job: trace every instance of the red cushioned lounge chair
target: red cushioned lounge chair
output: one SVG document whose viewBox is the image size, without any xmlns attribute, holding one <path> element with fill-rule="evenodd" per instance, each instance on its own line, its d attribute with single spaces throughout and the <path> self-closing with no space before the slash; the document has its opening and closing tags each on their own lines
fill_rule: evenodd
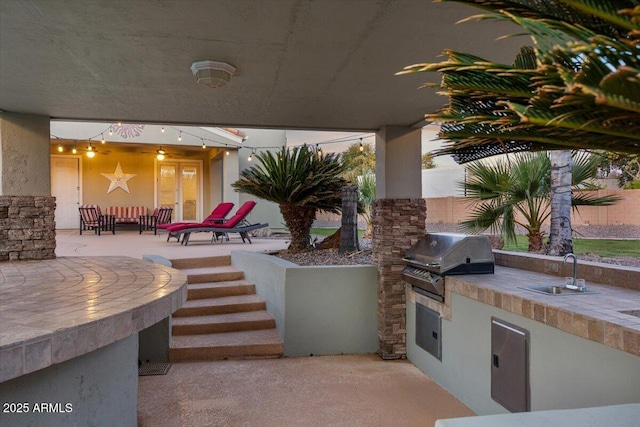
<svg viewBox="0 0 640 427">
<path fill-rule="evenodd" d="M 212 241 L 220 236 L 225 237 L 228 242 L 228 233 L 239 233 L 243 242 L 248 241 L 251 245 L 251 240 L 247 232 L 257 229 L 266 227 L 269 225 L 260 223 L 252 224 L 245 219 L 255 206 L 256 202 L 252 201 L 248 201 L 244 203 L 232 217 L 219 224 L 201 224 L 184 227 L 168 228 L 175 235 L 179 242 L 182 234 L 182 244 L 187 245 L 191 234 L 197 232 L 213 232 Z"/>
<path fill-rule="evenodd" d="M 175 231 L 193 226 L 205 224 L 206 225 L 211 225 L 215 223 L 220 223 L 225 220 L 226 217 L 232 209 L 235 203 L 227 202 L 222 202 L 200 223 L 194 222 L 182 222 L 162 224 L 157 226 L 158 231 L 168 231 L 167 242 L 172 237 L 178 237 L 175 233 Z"/>
</svg>

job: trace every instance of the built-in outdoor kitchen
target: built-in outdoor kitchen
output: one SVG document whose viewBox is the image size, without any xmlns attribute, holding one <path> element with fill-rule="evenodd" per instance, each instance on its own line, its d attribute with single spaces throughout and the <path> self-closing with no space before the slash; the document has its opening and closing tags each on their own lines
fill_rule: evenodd
<svg viewBox="0 0 640 427">
<path fill-rule="evenodd" d="M 406 284 L 407 357 L 418 367 L 480 415 L 639 403 L 640 396 L 640 270 L 580 261 L 576 265 L 577 278 L 585 279 L 585 290 L 573 289 L 566 276 L 572 276 L 574 265 L 557 257 L 491 250 L 488 237 L 432 233 L 422 238 L 405 255 L 402 277 Z"/>
</svg>

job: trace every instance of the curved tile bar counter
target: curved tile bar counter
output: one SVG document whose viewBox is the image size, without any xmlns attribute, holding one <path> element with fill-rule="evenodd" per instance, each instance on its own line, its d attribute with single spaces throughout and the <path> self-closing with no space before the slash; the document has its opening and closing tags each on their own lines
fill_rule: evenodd
<svg viewBox="0 0 640 427">
<path fill-rule="evenodd" d="M 127 257 L 64 257 L 51 260 L 38 261 L 0 262 L 0 382 L 4 382 L 84 355 L 135 334 L 169 316 L 186 301 L 186 276 L 178 270 L 146 261 Z"/>
</svg>

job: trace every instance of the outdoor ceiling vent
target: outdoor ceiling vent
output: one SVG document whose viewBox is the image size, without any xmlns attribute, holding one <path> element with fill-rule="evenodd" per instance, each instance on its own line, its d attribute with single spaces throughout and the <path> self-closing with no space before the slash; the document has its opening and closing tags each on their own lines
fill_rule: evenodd
<svg viewBox="0 0 640 427">
<path fill-rule="evenodd" d="M 229 63 L 206 60 L 204 61 L 197 61 L 191 64 L 191 72 L 195 75 L 198 83 L 211 88 L 220 88 L 226 86 L 237 69 Z"/>
</svg>

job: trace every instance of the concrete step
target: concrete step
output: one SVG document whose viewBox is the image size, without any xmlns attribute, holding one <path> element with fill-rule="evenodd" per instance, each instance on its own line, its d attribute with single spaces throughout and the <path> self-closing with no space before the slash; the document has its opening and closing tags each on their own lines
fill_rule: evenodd
<svg viewBox="0 0 640 427">
<path fill-rule="evenodd" d="M 177 362 L 191 360 L 217 360 L 235 358 L 272 358 L 281 357 L 283 353 L 283 344 L 275 329 L 202 335 L 195 335 L 173 336 L 169 355 L 170 362 Z"/>
<path fill-rule="evenodd" d="M 255 294 L 255 285 L 249 281 L 243 280 L 235 280 L 232 281 L 196 283 L 187 285 L 188 291 L 188 300 L 207 298 L 214 298 L 228 296 L 244 295 Z"/>
<path fill-rule="evenodd" d="M 172 319 L 172 336 L 185 335 L 196 335 L 244 331 L 268 329 L 275 329 L 275 320 L 268 312 L 264 310 L 257 311 L 223 314 L 203 316 L 177 317 Z"/>
<path fill-rule="evenodd" d="M 220 256 L 202 257 L 196 258 L 174 259 L 170 260 L 173 268 L 183 270 L 181 269 L 201 268 L 208 267 L 227 266 L 231 265 L 231 259 L 230 255 L 223 255 L 225 256 Z"/>
<path fill-rule="evenodd" d="M 217 267 L 209 267 L 197 268 L 181 269 L 181 271 L 187 275 L 189 284 L 198 283 L 216 282 L 240 280 L 244 279 L 244 272 L 231 266 L 219 266 Z"/>
<path fill-rule="evenodd" d="M 262 310 L 266 310 L 266 304 L 263 299 L 255 295 L 241 295 L 239 296 L 231 296 L 215 298 L 207 298 L 191 300 L 186 301 L 184 305 L 173 314 L 173 317 L 200 316 Z"/>
</svg>

